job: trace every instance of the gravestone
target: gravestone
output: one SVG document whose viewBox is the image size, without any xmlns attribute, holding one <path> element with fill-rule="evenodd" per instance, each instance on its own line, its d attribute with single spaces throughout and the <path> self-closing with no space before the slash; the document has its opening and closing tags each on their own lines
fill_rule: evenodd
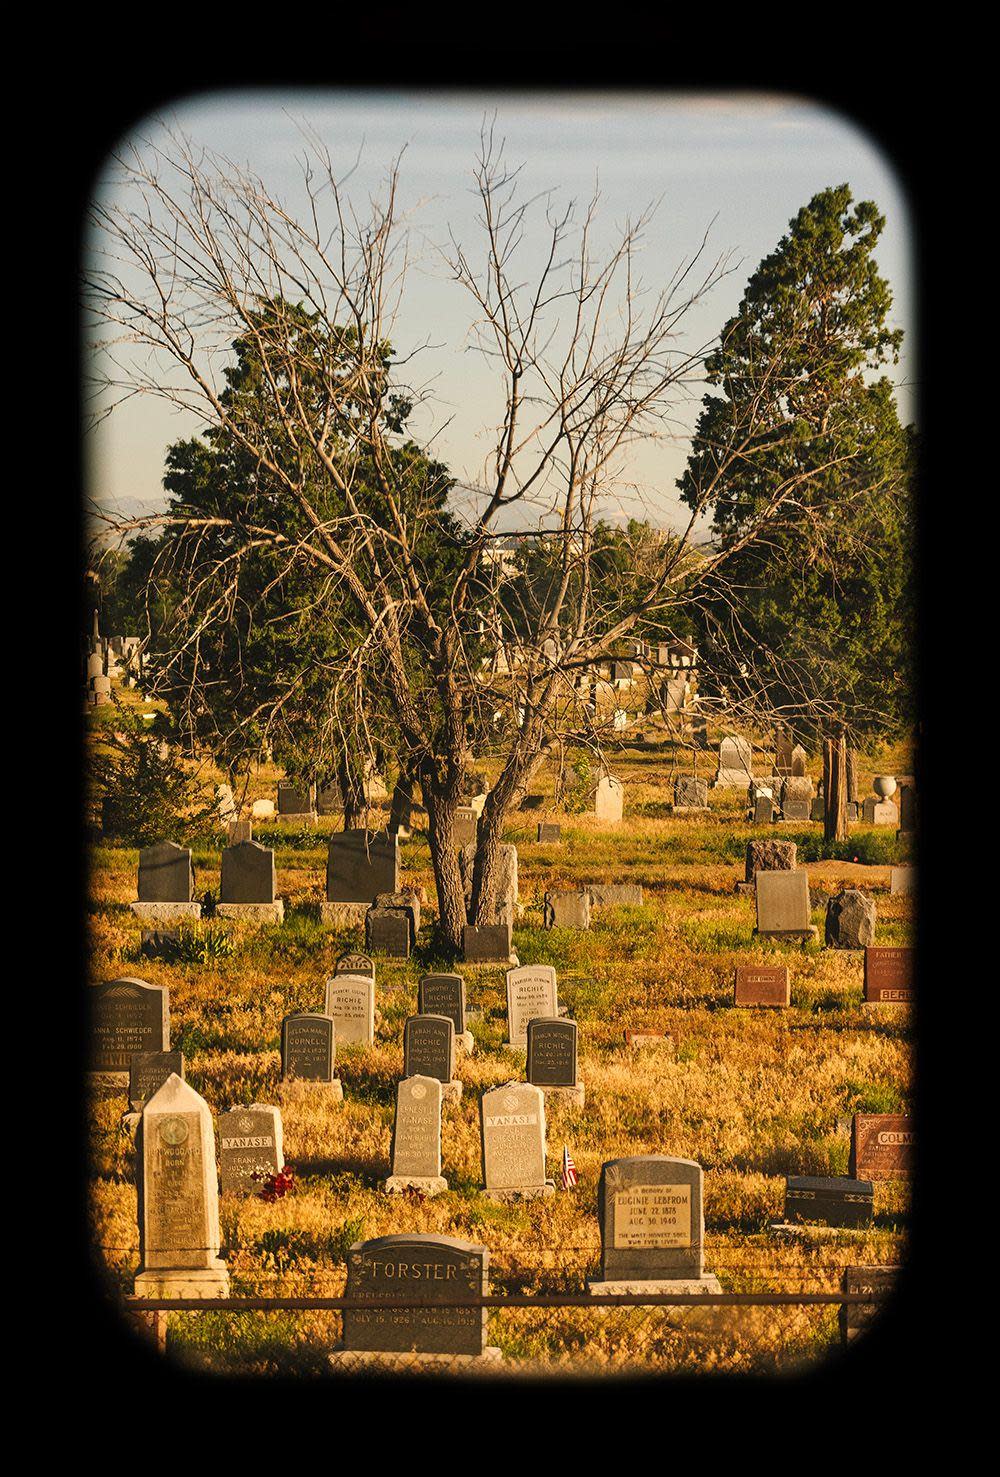
<svg viewBox="0 0 1000 1477">
<path fill-rule="evenodd" d="M 411 928 L 411 942 L 415 941 L 420 928 L 421 916 L 421 904 L 417 889 L 410 887 L 395 893 L 377 894 L 371 906 L 380 909 L 388 909 L 406 914 L 409 919 Z"/>
<path fill-rule="evenodd" d="M 241 819 L 233 820 L 227 825 L 226 837 L 228 845 L 235 845 L 253 840 L 251 817 L 247 816 Z"/>
<path fill-rule="evenodd" d="M 825 926 L 825 941 L 827 947 L 843 949 L 862 949 L 872 944 L 875 936 L 876 908 L 874 900 L 859 889 L 851 888 L 831 897 L 827 906 Z"/>
<path fill-rule="evenodd" d="M 133 1286 L 136 1298 L 208 1298 L 229 1296 L 229 1277 L 225 1262 L 221 1260 L 215 1142 L 211 1113 L 206 1102 L 174 1073 L 144 1105 L 137 1146 L 140 1267 Z"/>
<path fill-rule="evenodd" d="M 88 986 L 91 1011 L 91 1052 L 89 1065 L 92 1081 L 105 1083 L 110 1086 L 126 1086 L 129 1079 L 131 1056 L 137 1052 L 169 1052 L 169 994 L 166 987 L 150 984 L 133 977 Z"/>
<path fill-rule="evenodd" d="M 807 754 L 804 748 L 801 744 L 796 744 L 791 751 L 791 772 L 792 776 L 805 776 L 807 772 Z"/>
<path fill-rule="evenodd" d="M 400 862 L 398 837 L 387 832 L 373 832 L 362 830 L 347 830 L 330 837 L 327 867 L 326 904 L 362 904 L 370 906 L 378 894 L 400 892 Z"/>
<path fill-rule="evenodd" d="M 325 1014 L 334 1020 L 338 1047 L 349 1042 L 369 1046 L 374 1042 L 375 979 L 367 975 L 335 974 L 326 981 L 325 996 Z"/>
<path fill-rule="evenodd" d="M 914 990 L 912 964 L 913 949 L 909 947 L 866 947 L 864 953 L 864 1001 L 869 1004 L 904 1003 L 912 1001 Z"/>
<path fill-rule="evenodd" d="M 907 1179 L 911 1176 L 915 1138 L 912 1118 L 903 1114 L 867 1114 L 857 1113 L 853 1116 L 849 1168 L 849 1173 L 856 1178 L 875 1180 Z"/>
<path fill-rule="evenodd" d="M 414 789 L 413 784 L 400 778 L 394 786 L 390 808 L 388 830 L 390 834 L 405 838 L 409 836 L 413 823 L 413 810 L 414 806 L 413 795 Z"/>
<path fill-rule="evenodd" d="M 261 1190 L 263 1181 L 254 1179 L 255 1173 L 275 1176 L 284 1166 L 281 1113 L 278 1107 L 256 1104 L 234 1107 L 218 1116 L 221 1189 L 222 1194 L 250 1195 Z"/>
<path fill-rule="evenodd" d="M 510 963 L 512 944 L 512 929 L 509 921 L 497 924 L 466 925 L 463 930 L 463 957 L 467 963 Z"/>
<path fill-rule="evenodd" d="M 228 783 L 222 783 L 216 787 L 215 795 L 218 814 L 222 823 L 227 824 L 237 816 L 237 809 L 232 788 Z"/>
<path fill-rule="evenodd" d="M 334 969 L 334 975 L 346 974 L 368 976 L 374 981 L 375 977 L 375 969 L 374 962 L 369 955 L 358 953 L 346 953 L 338 957 Z"/>
<path fill-rule="evenodd" d="M 745 965 L 736 967 L 735 979 L 734 1004 L 739 1007 L 755 1006 L 786 1007 L 790 1004 L 790 986 L 788 969 L 784 967 L 770 967 L 754 965 Z"/>
<path fill-rule="evenodd" d="M 810 922 L 810 901 L 807 875 L 805 871 L 758 871 L 755 876 L 756 915 L 757 923 L 754 933 L 758 936 L 806 940 L 816 936 L 817 930 Z"/>
<path fill-rule="evenodd" d="M 341 800 L 339 786 L 335 781 L 318 785 L 316 799 L 317 814 L 324 817 L 336 814 L 341 810 Z"/>
<path fill-rule="evenodd" d="M 872 1294 L 872 1302 L 847 1303 L 841 1304 L 839 1312 L 839 1324 L 842 1343 L 846 1346 L 860 1333 L 864 1332 L 877 1318 L 887 1297 L 895 1287 L 899 1272 L 898 1266 L 850 1266 L 845 1268 L 842 1275 L 841 1289 L 846 1294 Z"/>
<path fill-rule="evenodd" d="M 559 927 L 590 929 L 590 891 L 562 890 L 545 893 L 543 908 L 543 926 L 548 929 Z"/>
<path fill-rule="evenodd" d="M 813 795 L 813 787 L 812 780 L 805 776 L 789 776 L 782 781 L 780 801 L 782 820 L 810 820 Z"/>
<path fill-rule="evenodd" d="M 792 774 L 792 736 L 786 729 L 777 733 L 776 739 L 774 771 L 776 775 L 784 776 Z"/>
<path fill-rule="evenodd" d="M 486 1198 L 504 1201 L 546 1197 L 554 1194 L 554 1184 L 545 1177 L 545 1121 L 544 1096 L 540 1088 L 526 1083 L 511 1081 L 483 1093 L 481 1101 L 482 1164 Z"/>
<path fill-rule="evenodd" d="M 477 812 L 471 806 L 458 806 L 455 811 L 453 826 L 453 832 L 456 847 L 460 850 L 469 845 L 474 845 L 476 840 L 478 823 Z"/>
<path fill-rule="evenodd" d="M 557 982 L 555 968 L 547 965 L 527 965 L 508 970 L 506 977 L 508 1036 L 507 1045 L 527 1050 L 527 1026 L 529 1021 L 536 1018 L 554 1018 L 558 1016 Z"/>
<path fill-rule="evenodd" d="M 474 1051 L 473 1038 L 466 1024 L 465 984 L 462 976 L 456 973 L 443 973 L 423 976 L 418 983 L 418 1013 L 447 1017 L 452 1020 L 456 1044 L 461 1044 L 468 1055 Z"/>
<path fill-rule="evenodd" d="M 275 802 L 267 798 L 260 798 L 252 802 L 251 809 L 251 817 L 255 820 L 265 820 L 273 818 L 275 814 Z"/>
<path fill-rule="evenodd" d="M 413 931 L 411 914 L 407 911 L 378 907 L 369 907 L 365 915 L 365 946 L 372 954 L 379 953 L 391 958 L 408 959 Z"/>
<path fill-rule="evenodd" d="M 899 820 L 899 814 L 895 802 L 890 799 L 870 795 L 864 800 L 862 808 L 862 819 L 865 824 L 871 826 L 898 826 Z"/>
<path fill-rule="evenodd" d="M 371 1301 L 372 1309 L 353 1308 L 343 1311 L 343 1345 L 328 1357 L 335 1368 L 400 1367 L 455 1367 L 471 1361 L 500 1361 L 499 1349 L 486 1346 L 487 1310 L 476 1304 L 488 1291 L 489 1254 L 485 1247 L 451 1237 L 422 1234 L 390 1235 L 353 1244 L 348 1253 L 346 1296 L 354 1302 Z M 423 1307 L 404 1306 L 416 1298 L 426 1301 Z M 460 1306 L 465 1298 L 472 1306 Z"/>
<path fill-rule="evenodd" d="M 201 905 L 194 900 L 194 875 L 190 849 L 183 848 L 170 841 L 165 841 L 140 850 L 138 874 L 138 901 L 131 905 L 131 911 L 144 920 L 167 921 L 190 917 L 200 919 Z"/>
<path fill-rule="evenodd" d="M 812 1221 L 835 1227 L 859 1227 L 870 1223 L 873 1215 L 873 1187 L 870 1181 L 862 1181 L 847 1177 L 786 1176 L 785 1207 L 786 1222 L 794 1225 Z"/>
<path fill-rule="evenodd" d="M 282 1023 L 281 1042 L 282 1084 L 321 1084 L 335 1101 L 342 1099 L 342 1085 L 335 1075 L 336 1043 L 335 1022 L 329 1014 L 300 1011 L 285 1017 Z"/>
<path fill-rule="evenodd" d="M 708 783 L 706 779 L 695 775 L 682 775 L 675 778 L 673 792 L 673 812 L 702 811 L 708 810 Z"/>
<path fill-rule="evenodd" d="M 305 785 L 295 782 L 278 782 L 277 793 L 277 808 L 279 817 L 283 819 L 304 820 L 314 821 L 316 814 L 316 793 L 314 784 Z"/>
<path fill-rule="evenodd" d="M 425 1075 L 412 1075 L 398 1082 L 397 1089 L 394 1124 L 390 1150 L 391 1172 L 385 1184 L 386 1193 L 397 1193 L 407 1189 L 416 1189 L 426 1196 L 432 1197 L 447 1190 L 448 1186 L 441 1173 L 441 1136 L 442 1082 L 434 1077 Z"/>
<path fill-rule="evenodd" d="M 916 868 L 910 865 L 902 865 L 890 867 L 890 895 L 899 896 L 910 896 L 916 891 Z"/>
<path fill-rule="evenodd" d="M 612 1160 L 603 1164 L 597 1193 L 602 1252 L 601 1280 L 587 1280 L 591 1294 L 605 1295 L 636 1291 L 720 1292 L 717 1277 L 704 1271 L 703 1171 L 696 1162 L 664 1155 L 645 1155 Z"/>
<path fill-rule="evenodd" d="M 599 779 L 594 799 L 596 819 L 617 823 L 623 819 L 624 787 L 620 780 L 610 775 L 604 775 Z"/>
<path fill-rule="evenodd" d="M 561 842 L 561 824 L 539 823 L 537 827 L 536 838 L 537 843 L 546 843 L 553 844 Z"/>
<path fill-rule="evenodd" d="M 821 823 L 825 821 L 825 802 L 822 795 L 817 795 L 810 804 L 809 819 Z M 852 819 L 849 815 L 847 819 Z"/>
<path fill-rule="evenodd" d="M 173 1073 L 184 1081 L 185 1071 L 185 1061 L 182 1051 L 134 1051 L 129 1058 L 129 1073 L 128 1094 L 130 1108 L 135 1112 L 141 1112 L 145 1104 Z"/>
<path fill-rule="evenodd" d="M 743 884 L 737 884 L 738 888 L 749 890 L 754 886 L 756 875 L 759 871 L 775 872 L 796 870 L 797 856 L 797 846 L 795 842 L 769 838 L 763 839 L 755 839 L 747 842 L 745 854 L 745 876 Z"/>
<path fill-rule="evenodd" d="M 455 1078 L 455 1041 L 454 1024 L 450 1017 L 430 1014 L 420 1014 L 406 1018 L 404 1023 L 403 1040 L 403 1077 L 423 1076 L 433 1078 L 441 1083 L 444 1100 L 458 1102 L 461 1096 L 462 1083 Z"/>
<path fill-rule="evenodd" d="M 217 911 L 221 917 L 280 923 L 284 915 L 283 901 L 276 897 L 276 876 L 274 852 L 254 840 L 225 848 L 222 853 L 220 895 Z"/>
<path fill-rule="evenodd" d="M 752 747 L 749 741 L 739 736 L 724 737 L 720 745 L 718 765 L 712 788 L 747 788 L 752 778 Z"/>
<path fill-rule="evenodd" d="M 577 1055 L 578 1031 L 576 1022 L 565 1019 L 539 1018 L 528 1021 L 526 1077 L 529 1083 L 542 1088 L 547 1099 L 553 1097 L 581 1109 L 585 1102 L 585 1085 L 577 1079 L 578 1068 Z"/>
<path fill-rule="evenodd" d="M 775 820 L 777 813 L 773 797 L 769 794 L 759 792 L 754 799 L 751 819 L 754 825 L 772 824 Z"/>
<path fill-rule="evenodd" d="M 591 906 L 641 906 L 643 902 L 642 888 L 639 884 L 629 883 L 617 884 L 592 884 L 589 889 Z"/>
</svg>

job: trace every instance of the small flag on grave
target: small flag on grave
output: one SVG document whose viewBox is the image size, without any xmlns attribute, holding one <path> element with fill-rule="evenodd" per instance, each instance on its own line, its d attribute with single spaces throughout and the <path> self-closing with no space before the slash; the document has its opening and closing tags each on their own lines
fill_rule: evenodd
<svg viewBox="0 0 1000 1477">
<path fill-rule="evenodd" d="M 568 1145 L 563 1147 L 561 1181 L 563 1190 L 568 1190 L 577 1184 L 578 1180 L 577 1170 L 568 1149 Z"/>
</svg>

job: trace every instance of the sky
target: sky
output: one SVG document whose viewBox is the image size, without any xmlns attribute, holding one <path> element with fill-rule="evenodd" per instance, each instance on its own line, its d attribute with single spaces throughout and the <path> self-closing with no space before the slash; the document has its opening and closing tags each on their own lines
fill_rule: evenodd
<svg viewBox="0 0 1000 1477">
<path fill-rule="evenodd" d="M 735 310 L 749 276 L 786 230 L 791 218 L 819 189 L 846 182 L 856 199 L 874 199 L 887 222 L 875 256 L 894 296 L 889 323 L 905 332 L 901 361 L 890 368 L 902 420 L 915 419 L 914 290 L 910 225 L 904 191 L 877 143 L 847 118 L 803 97 L 758 94 L 600 93 L 435 93 L 263 90 L 202 95 L 181 100 L 132 129 L 128 142 L 162 139 L 163 124 L 180 127 L 194 142 L 249 168 L 294 209 L 302 205 L 303 126 L 316 131 L 341 169 L 358 161 L 347 190 L 364 206 L 402 149 L 398 203 L 409 234 L 407 282 L 393 332 L 394 346 L 403 354 L 419 348 L 409 371 L 427 393 L 409 429 L 464 484 L 483 484 L 500 404 L 496 374 L 472 346 L 470 302 L 444 269 L 439 254 L 452 235 L 474 253 L 478 244 L 473 172 L 483 119 L 492 119 L 509 163 L 522 165 L 521 182 L 527 197 L 551 190 L 554 205 L 584 207 L 599 190 L 597 243 L 607 245 L 623 223 L 656 202 L 655 214 L 644 234 L 640 272 L 650 289 L 664 284 L 709 234 L 704 259 L 726 258 L 728 273 L 681 321 L 678 348 L 692 351 L 711 342 Z M 88 495 L 110 511 L 149 511 L 163 504 L 163 455 L 169 443 L 202 430 L 205 424 L 147 395 L 118 406 L 87 438 Z M 663 525 L 682 521 L 676 491 L 703 388 L 695 384 L 657 436 L 631 453 L 614 486 L 614 514 L 650 516 Z M 526 233 L 524 272 L 537 263 L 544 224 L 544 203 Z M 105 205 L 121 198 L 110 159 L 97 182 L 96 196 Z"/>
</svg>

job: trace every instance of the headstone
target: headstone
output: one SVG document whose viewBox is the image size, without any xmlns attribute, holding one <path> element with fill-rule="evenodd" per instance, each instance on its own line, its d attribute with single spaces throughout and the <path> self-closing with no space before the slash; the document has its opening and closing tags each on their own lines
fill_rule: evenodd
<svg viewBox="0 0 1000 1477">
<path fill-rule="evenodd" d="M 791 752 L 791 774 L 794 776 L 805 776 L 807 772 L 807 755 L 805 750 L 802 745 L 796 743 Z"/>
<path fill-rule="evenodd" d="M 359 953 L 345 953 L 336 960 L 334 971 L 335 975 L 344 974 L 369 976 L 374 982 L 375 976 L 375 969 L 374 962 L 370 956 Z"/>
<path fill-rule="evenodd" d="M 283 916 L 283 903 L 276 896 L 276 876 L 274 852 L 254 840 L 226 848 L 222 851 L 219 914 L 224 917 L 256 917 L 280 922 Z"/>
<path fill-rule="evenodd" d="M 554 1185 L 545 1177 L 545 1122 L 544 1095 L 539 1087 L 513 1080 L 483 1093 L 481 1100 L 481 1122 L 483 1175 L 486 1197 L 503 1200 L 535 1198 L 554 1194 Z"/>
<path fill-rule="evenodd" d="M 384 954 L 390 958 L 409 959 L 411 940 L 413 932 L 411 915 L 407 912 L 395 909 L 370 907 L 365 914 L 366 949 L 373 953 Z"/>
<path fill-rule="evenodd" d="M 849 1172 L 854 1177 L 873 1180 L 892 1180 L 909 1178 L 912 1172 L 912 1160 L 915 1138 L 912 1118 L 903 1114 L 867 1114 L 857 1113 L 853 1116 Z"/>
<path fill-rule="evenodd" d="M 753 884 L 757 873 L 761 871 L 771 872 L 796 870 L 797 856 L 797 846 L 795 842 L 769 838 L 751 840 L 746 844 L 745 861 L 745 884 Z"/>
<path fill-rule="evenodd" d="M 792 740 L 791 735 L 786 729 L 778 732 L 776 739 L 774 770 L 775 774 L 784 776 L 792 774 Z"/>
<path fill-rule="evenodd" d="M 508 970 L 506 980 L 509 1045 L 527 1049 L 527 1026 L 529 1021 L 536 1018 L 554 1018 L 558 1016 L 557 982 L 555 968 L 547 965 L 527 965 Z"/>
<path fill-rule="evenodd" d="M 509 921 L 500 924 L 466 925 L 463 930 L 463 957 L 467 963 L 509 963 L 512 946 L 512 930 Z"/>
<path fill-rule="evenodd" d="M 218 814 L 224 825 L 236 817 L 237 811 L 232 787 L 228 784 L 222 783 L 216 787 L 215 795 Z"/>
<path fill-rule="evenodd" d="M 673 811 L 699 810 L 708 810 L 708 783 L 706 779 L 695 775 L 682 775 L 675 778 L 673 793 Z"/>
<path fill-rule="evenodd" d="M 341 809 L 341 800 L 339 787 L 336 783 L 318 785 L 317 789 L 316 802 L 317 815 L 322 816 L 329 816 L 338 813 Z"/>
<path fill-rule="evenodd" d="M 304 818 L 313 819 L 316 811 L 315 786 L 286 781 L 278 783 L 277 791 L 278 813 L 280 817 L 300 819 Z"/>
<path fill-rule="evenodd" d="M 284 1166 L 281 1113 L 278 1107 L 256 1104 L 247 1107 L 237 1106 L 218 1116 L 221 1189 L 223 1194 L 249 1195 L 262 1188 L 262 1181 L 253 1179 L 255 1174 L 276 1175 Z"/>
<path fill-rule="evenodd" d="M 720 746 L 717 772 L 713 782 L 713 788 L 747 788 L 752 778 L 752 747 L 749 741 L 739 736 L 730 736 L 723 739 Z"/>
<path fill-rule="evenodd" d="M 818 795 L 811 801 L 809 812 L 809 819 L 821 823 L 825 821 L 825 802 L 822 795 Z"/>
<path fill-rule="evenodd" d="M 755 875 L 757 935 L 787 936 L 807 938 L 815 936 L 817 930 L 811 925 L 808 877 L 805 871 L 758 871 Z"/>
<path fill-rule="evenodd" d="M 898 826 L 899 816 L 896 804 L 890 799 L 880 799 L 873 795 L 864 800 L 862 808 L 862 819 L 864 824 L 871 826 Z"/>
<path fill-rule="evenodd" d="M 602 1248 L 602 1279 L 588 1282 L 590 1292 L 606 1294 L 667 1284 L 662 1290 L 720 1292 L 718 1280 L 704 1271 L 703 1171 L 696 1162 L 664 1155 L 645 1155 L 612 1160 L 603 1164 L 597 1196 Z"/>
<path fill-rule="evenodd" d="M 875 936 L 876 908 L 874 900 L 859 889 L 846 889 L 830 898 L 827 907 L 825 929 L 825 940 L 827 947 L 846 949 L 858 949 L 865 948 L 872 944 Z"/>
<path fill-rule="evenodd" d="M 194 896 L 194 875 L 191 850 L 169 841 L 164 841 L 140 850 L 138 874 L 138 897 L 141 902 L 169 903 L 190 903 Z"/>
<path fill-rule="evenodd" d="M 489 1255 L 485 1247 L 451 1237 L 406 1233 L 355 1243 L 348 1252 L 346 1296 L 353 1301 L 372 1301 L 372 1309 L 345 1309 L 343 1347 L 329 1357 L 335 1367 L 363 1366 L 370 1361 L 364 1356 L 387 1356 L 391 1362 L 417 1365 L 439 1361 L 453 1367 L 456 1360 L 500 1358 L 497 1350 L 486 1347 L 487 1310 L 477 1305 L 487 1291 Z M 417 1297 L 427 1300 L 427 1306 L 405 1306 Z M 473 1306 L 460 1306 L 465 1297 Z M 394 1309 L 394 1299 L 402 1305 Z"/>
<path fill-rule="evenodd" d="M 169 995 L 166 987 L 147 983 L 133 976 L 89 986 L 91 1010 L 91 1072 L 100 1076 L 108 1075 L 124 1086 L 127 1081 L 133 1052 L 169 1052 Z"/>
<path fill-rule="evenodd" d="M 251 809 L 251 819 L 264 820 L 273 818 L 275 814 L 275 806 L 273 800 L 261 798 L 252 802 Z"/>
<path fill-rule="evenodd" d="M 478 823 L 477 812 L 471 806 L 458 806 L 455 812 L 453 824 L 453 831 L 456 848 L 461 849 L 469 845 L 475 845 Z"/>
<path fill-rule="evenodd" d="M 564 890 L 544 893 L 543 922 L 546 928 L 562 927 L 590 929 L 590 894 L 588 890 Z"/>
<path fill-rule="evenodd" d="M 378 894 L 400 892 L 400 866 L 398 837 L 385 832 L 350 830 L 333 835 L 330 839 L 328 852 L 326 898 L 329 903 L 364 903 L 370 905 Z"/>
<path fill-rule="evenodd" d="M 774 823 L 776 812 L 773 797 L 769 794 L 758 793 L 754 801 L 752 819 L 754 825 L 770 824 Z"/>
<path fill-rule="evenodd" d="M 640 884 L 630 883 L 592 884 L 589 889 L 591 906 L 641 906 L 643 902 L 643 892 Z"/>
<path fill-rule="evenodd" d="M 403 1078 L 418 1076 L 429 1077 L 449 1086 L 455 1082 L 455 1040 L 454 1025 L 450 1017 L 427 1014 L 420 1014 L 406 1018 L 404 1025 L 403 1040 Z"/>
<path fill-rule="evenodd" d="M 253 840 L 251 817 L 247 816 L 230 822 L 227 827 L 226 838 L 229 845 L 235 845 Z"/>
<path fill-rule="evenodd" d="M 850 1344 L 858 1334 L 863 1332 L 877 1319 L 886 1298 L 893 1291 L 900 1269 L 896 1266 L 875 1266 L 849 1266 L 843 1270 L 841 1287 L 844 1294 L 872 1294 L 872 1302 L 845 1303 L 840 1306 L 839 1320 L 841 1339 L 844 1345 Z"/>
<path fill-rule="evenodd" d="M 385 1185 L 387 1193 L 396 1193 L 408 1189 L 419 1189 L 424 1195 L 433 1196 L 447 1190 L 448 1186 L 441 1172 L 441 1139 L 442 1083 L 435 1076 L 413 1075 L 402 1079 L 397 1086 L 395 1114 L 391 1146 L 391 1173 Z"/>
<path fill-rule="evenodd" d="M 870 1223 L 873 1215 L 873 1187 L 870 1181 L 861 1181 L 846 1177 L 786 1176 L 785 1207 L 786 1221 L 793 1224 L 814 1221 L 831 1226 L 846 1227 L 858 1227 Z"/>
<path fill-rule="evenodd" d="M 864 999 L 866 1003 L 905 1003 L 913 999 L 912 947 L 866 947 L 864 953 Z"/>
<path fill-rule="evenodd" d="M 537 1018 L 529 1021 L 527 1027 L 527 1054 L 526 1075 L 529 1083 L 543 1088 L 564 1087 L 571 1088 L 577 1086 L 577 1046 L 578 1030 L 576 1022 L 567 1019 Z"/>
<path fill-rule="evenodd" d="M 391 800 L 388 830 L 390 834 L 405 837 L 409 835 L 413 825 L 413 784 L 401 778 L 395 784 Z"/>
<path fill-rule="evenodd" d="M 443 973 L 422 976 L 418 984 L 418 1013 L 447 1017 L 452 1020 L 456 1039 L 466 1034 L 466 1019 L 465 986 L 462 976 L 456 973 Z"/>
<path fill-rule="evenodd" d="M 597 819 L 617 823 L 623 819 L 624 787 L 620 780 L 610 775 L 604 775 L 599 780 L 595 794 L 595 812 Z"/>
<path fill-rule="evenodd" d="M 183 1080 L 185 1075 L 185 1061 L 182 1051 L 133 1051 L 129 1060 L 129 1080 L 128 1093 L 130 1109 L 140 1113 L 145 1104 L 173 1073 Z"/>
<path fill-rule="evenodd" d="M 539 823 L 537 827 L 536 840 L 539 843 L 547 843 L 552 844 L 561 842 L 561 825 L 549 823 Z"/>
<path fill-rule="evenodd" d="M 282 1081 L 331 1084 L 336 1081 L 335 1074 L 336 1035 L 334 1021 L 329 1015 L 302 1011 L 286 1016 L 283 1021 L 281 1039 Z"/>
<path fill-rule="evenodd" d="M 734 1002 L 738 1007 L 753 1006 L 784 1007 L 790 1005 L 790 986 L 788 969 L 784 967 L 772 967 L 753 965 L 745 965 L 736 967 Z"/>
<path fill-rule="evenodd" d="M 812 780 L 805 776 L 789 776 L 782 781 L 780 802 L 782 817 L 786 820 L 809 820 L 810 816 L 813 796 L 813 787 Z"/>
<path fill-rule="evenodd" d="M 366 975 L 335 974 L 326 981 L 325 1002 L 325 1014 L 334 1019 L 338 1046 L 348 1043 L 371 1045 L 374 1040 L 374 1005 L 375 989 L 374 978 Z"/>
<path fill-rule="evenodd" d="M 134 1288 L 136 1298 L 207 1298 L 228 1296 L 229 1273 L 221 1258 L 214 1131 L 208 1104 L 186 1083 L 174 1073 L 145 1104 L 137 1146 L 140 1265 Z"/>
<path fill-rule="evenodd" d="M 915 892 L 916 884 L 916 868 L 910 865 L 902 865 L 890 867 L 890 895 L 907 896 L 911 895 Z"/>
</svg>

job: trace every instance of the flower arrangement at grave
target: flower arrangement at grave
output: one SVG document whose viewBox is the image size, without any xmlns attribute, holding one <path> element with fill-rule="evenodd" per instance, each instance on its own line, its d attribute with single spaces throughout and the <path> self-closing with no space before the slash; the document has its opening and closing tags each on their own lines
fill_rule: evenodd
<svg viewBox="0 0 1000 1477">
<path fill-rule="evenodd" d="M 283 1168 L 276 1173 L 272 1174 L 267 1170 L 261 1169 L 253 1171 L 252 1179 L 261 1185 L 260 1198 L 268 1203 L 273 1203 L 284 1196 L 295 1188 L 295 1179 L 294 1172 L 290 1165 L 286 1163 Z"/>
</svg>

